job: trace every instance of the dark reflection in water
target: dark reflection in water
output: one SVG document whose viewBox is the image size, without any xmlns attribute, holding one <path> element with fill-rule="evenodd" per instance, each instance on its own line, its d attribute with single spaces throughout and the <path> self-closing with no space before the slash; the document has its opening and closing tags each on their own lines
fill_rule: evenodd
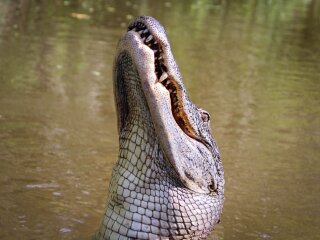
<svg viewBox="0 0 320 240">
<path fill-rule="evenodd" d="M 320 220 L 319 190 L 320 106 L 320 31 L 320 2 L 315 0 L 269 1 L 145 1 L 43 1 L 22 0 L 18 1 L 1 1 L 0 6 L 0 227 L 0 239 L 88 239 L 96 229 L 102 217 L 110 173 L 117 156 L 117 137 L 112 87 L 112 63 L 115 46 L 127 24 L 134 16 L 144 14 L 156 17 L 165 25 L 176 57 L 192 99 L 196 104 L 209 110 L 213 116 L 213 128 L 222 153 L 226 175 L 226 201 L 222 221 L 210 239 L 318 239 Z"/>
</svg>

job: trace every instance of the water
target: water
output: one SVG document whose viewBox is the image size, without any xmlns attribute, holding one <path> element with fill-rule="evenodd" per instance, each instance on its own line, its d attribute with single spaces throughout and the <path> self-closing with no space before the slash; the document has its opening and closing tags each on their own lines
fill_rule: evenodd
<svg viewBox="0 0 320 240">
<path fill-rule="evenodd" d="M 0 108 L 0 239 L 88 239 L 99 225 L 103 212 L 110 173 L 117 156 L 117 139 L 116 120 L 112 88 L 112 64 L 115 47 L 128 22 L 135 16 L 143 14 L 155 16 L 166 27 L 173 50 L 192 100 L 212 113 L 212 126 L 222 154 L 226 178 L 226 200 L 221 223 L 209 239 L 244 239 L 319 239 L 320 211 L 319 193 L 320 169 L 319 155 L 320 139 L 320 43 L 320 2 L 315 0 L 295 1 L 165 1 L 35 1 L 1 1 L 0 6 Z"/>
</svg>

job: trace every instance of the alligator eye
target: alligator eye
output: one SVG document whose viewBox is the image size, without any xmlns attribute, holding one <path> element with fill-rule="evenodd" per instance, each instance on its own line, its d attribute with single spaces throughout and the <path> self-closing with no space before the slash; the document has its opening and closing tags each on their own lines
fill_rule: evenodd
<svg viewBox="0 0 320 240">
<path fill-rule="evenodd" d="M 206 111 L 202 109 L 200 109 L 201 119 L 202 117 L 203 122 L 208 122 L 210 119 L 210 114 Z"/>
</svg>

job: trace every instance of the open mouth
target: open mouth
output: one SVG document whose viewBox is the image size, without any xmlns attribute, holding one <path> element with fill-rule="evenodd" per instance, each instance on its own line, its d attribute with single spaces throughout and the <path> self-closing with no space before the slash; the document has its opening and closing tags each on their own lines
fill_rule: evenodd
<svg viewBox="0 0 320 240">
<path fill-rule="evenodd" d="M 128 28 L 128 31 L 133 31 L 137 32 L 140 36 L 144 44 L 154 51 L 154 55 L 155 63 L 155 73 L 159 82 L 168 90 L 170 94 L 171 104 L 172 113 L 175 120 L 181 129 L 189 136 L 197 140 L 202 142 L 202 140 L 195 131 L 190 123 L 186 114 L 183 107 L 182 100 L 182 92 L 181 88 L 173 77 L 169 75 L 166 67 L 164 61 L 164 53 L 161 45 L 144 24 L 140 22 L 136 22 L 136 23 Z"/>
</svg>

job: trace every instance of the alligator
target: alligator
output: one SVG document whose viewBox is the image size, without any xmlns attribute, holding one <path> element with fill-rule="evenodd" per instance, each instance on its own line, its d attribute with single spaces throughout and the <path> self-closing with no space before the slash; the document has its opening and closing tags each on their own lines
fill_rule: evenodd
<svg viewBox="0 0 320 240">
<path fill-rule="evenodd" d="M 224 174 L 219 152 L 210 127 L 210 116 L 208 112 L 192 103 L 183 84 L 180 72 L 172 54 L 165 30 L 159 22 L 150 16 L 139 16 L 128 27 L 127 31 L 118 43 L 114 64 L 114 88 L 119 138 L 119 153 L 118 160 L 113 169 L 109 187 L 107 203 L 103 220 L 93 239 L 206 239 L 216 224 L 220 222 L 224 199 Z"/>
</svg>

